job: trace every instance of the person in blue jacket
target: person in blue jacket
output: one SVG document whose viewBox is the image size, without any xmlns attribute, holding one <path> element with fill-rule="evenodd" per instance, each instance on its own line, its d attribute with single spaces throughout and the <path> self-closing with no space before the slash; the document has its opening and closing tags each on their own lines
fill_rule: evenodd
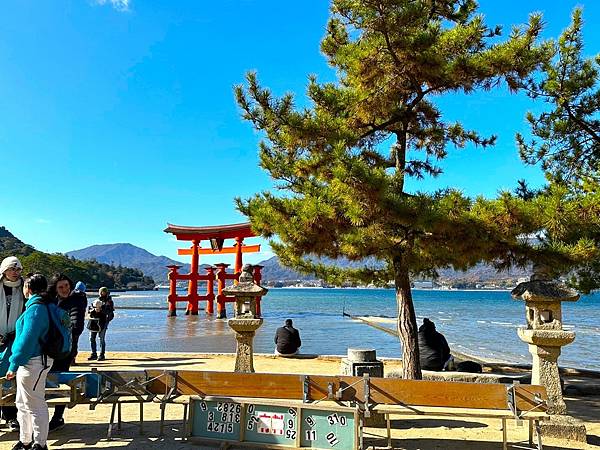
<svg viewBox="0 0 600 450">
<path fill-rule="evenodd" d="M 25 312 L 18 319 L 16 325 L 16 336 L 12 348 L 12 353 L 9 359 L 10 363 L 6 378 L 11 379 L 16 378 L 17 389 L 15 402 L 18 410 L 17 417 L 20 427 L 20 440 L 14 445 L 13 450 L 47 450 L 46 444 L 48 433 L 49 418 L 48 409 L 45 399 L 45 387 L 47 374 L 52 365 L 52 358 L 42 354 L 41 342 L 45 339 L 49 329 L 49 316 L 44 296 L 48 286 L 46 278 L 40 274 L 33 274 L 25 279 L 23 287 L 23 294 L 27 299 Z"/>
</svg>

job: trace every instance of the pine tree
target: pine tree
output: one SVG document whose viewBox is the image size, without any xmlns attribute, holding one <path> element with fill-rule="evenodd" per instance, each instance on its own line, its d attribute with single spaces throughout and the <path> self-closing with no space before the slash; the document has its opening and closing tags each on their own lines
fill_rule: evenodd
<svg viewBox="0 0 600 450">
<path fill-rule="evenodd" d="M 280 193 L 264 192 L 246 200 L 238 200 L 238 208 L 251 219 L 254 229 L 268 239 L 283 263 L 305 272 L 313 272 L 331 282 L 350 279 L 382 285 L 394 280 L 398 309 L 398 330 L 402 340 L 403 377 L 421 379 L 415 313 L 412 299 L 410 277 L 417 274 L 434 275 L 439 267 L 466 269 L 482 259 L 490 261 L 509 251 L 506 243 L 518 245 L 513 228 L 484 220 L 495 215 L 483 199 L 473 202 L 453 188 L 429 194 L 407 190 L 406 181 L 441 174 L 439 162 L 445 157 L 450 146 L 461 148 L 469 144 L 485 147 L 494 144 L 495 136 L 484 137 L 458 123 L 448 123 L 434 101 L 441 95 L 491 89 L 503 83 L 515 91 L 549 51 L 537 42 L 541 26 L 541 16 L 532 14 L 527 25 L 515 27 L 503 42 L 500 27 L 487 27 L 473 0 L 334 0 L 321 49 L 338 75 L 337 83 L 321 83 L 311 75 L 307 90 L 310 107 L 296 109 L 292 93 L 277 98 L 259 84 L 255 73 L 247 74 L 247 86 L 236 86 L 236 97 L 244 116 L 267 137 L 260 145 L 260 164 L 276 182 Z M 369 267 L 345 271 L 319 263 L 318 257 L 344 257 L 358 261 L 370 256 L 386 263 L 383 269 Z"/>
<path fill-rule="evenodd" d="M 582 55 L 584 47 L 582 32 L 582 12 L 579 8 L 574 10 L 571 24 L 562 34 L 554 47 L 555 57 L 549 59 L 544 63 L 541 77 L 537 76 L 530 79 L 523 86 L 530 97 L 546 103 L 550 108 L 536 116 L 530 111 L 527 116 L 534 139 L 528 142 L 523 135 L 517 133 L 517 141 L 522 159 L 529 164 L 540 164 L 551 180 L 569 183 L 574 186 L 586 181 L 600 183 L 600 89 L 598 85 L 600 70 L 600 54 L 586 60 Z"/>
<path fill-rule="evenodd" d="M 600 73 L 600 54 L 588 59 L 583 57 L 584 45 L 582 33 L 583 22 L 581 9 L 577 8 L 572 15 L 572 22 L 553 45 L 553 57 L 544 62 L 542 73 L 528 79 L 523 86 L 529 96 L 538 102 L 544 102 L 549 108 L 537 116 L 529 111 L 527 118 L 534 138 L 528 143 L 522 134 L 517 134 L 517 141 L 522 159 L 529 164 L 541 164 L 549 184 L 544 188 L 531 194 L 538 206 L 538 216 L 546 218 L 547 226 L 543 229 L 542 248 L 560 249 L 564 257 L 562 264 L 553 265 L 556 275 L 569 274 L 571 284 L 584 292 L 600 288 L 600 256 L 598 250 L 600 246 L 600 89 L 598 85 Z M 520 185 L 520 193 L 526 192 L 525 185 Z"/>
</svg>

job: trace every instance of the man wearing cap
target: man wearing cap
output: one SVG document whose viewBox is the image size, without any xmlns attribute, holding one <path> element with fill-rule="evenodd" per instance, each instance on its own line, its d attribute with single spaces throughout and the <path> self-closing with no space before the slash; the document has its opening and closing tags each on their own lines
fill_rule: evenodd
<svg viewBox="0 0 600 450">
<path fill-rule="evenodd" d="M 12 345 L 15 337 L 16 323 L 18 318 L 24 311 L 26 301 L 23 294 L 23 290 L 22 265 L 18 258 L 13 255 L 2 260 L 0 264 L 0 376 L 5 376 L 8 370 L 9 364 L 9 359 L 12 353 Z M 13 406 L 1 406 L 1 412 L 2 418 L 4 418 L 12 431 L 19 431 L 19 425 L 17 419 L 17 408 Z"/>
</svg>

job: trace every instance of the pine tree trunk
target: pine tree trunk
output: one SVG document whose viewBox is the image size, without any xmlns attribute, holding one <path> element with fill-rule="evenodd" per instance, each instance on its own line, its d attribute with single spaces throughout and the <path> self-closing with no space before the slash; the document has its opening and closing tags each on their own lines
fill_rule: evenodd
<svg viewBox="0 0 600 450">
<path fill-rule="evenodd" d="M 402 263 L 401 259 L 394 260 L 395 283 L 398 314 L 398 332 L 402 342 L 402 373 L 404 379 L 421 379 L 422 375 L 420 366 L 418 342 L 418 332 L 409 276 L 408 270 Z"/>
</svg>

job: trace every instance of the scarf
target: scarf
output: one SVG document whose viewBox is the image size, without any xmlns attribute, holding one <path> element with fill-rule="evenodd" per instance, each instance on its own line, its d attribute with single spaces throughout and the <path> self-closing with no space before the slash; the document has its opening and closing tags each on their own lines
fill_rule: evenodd
<svg viewBox="0 0 600 450">
<path fill-rule="evenodd" d="M 12 282 L 3 277 L 4 278 L 0 278 L 0 334 L 4 336 L 11 332 L 15 331 L 16 325 L 16 321 L 23 311 L 26 300 L 24 298 L 22 290 L 23 283 L 22 279 Z M 12 298 L 9 311 L 7 307 L 7 295 L 6 297 L 4 286 L 12 287 Z"/>
</svg>

